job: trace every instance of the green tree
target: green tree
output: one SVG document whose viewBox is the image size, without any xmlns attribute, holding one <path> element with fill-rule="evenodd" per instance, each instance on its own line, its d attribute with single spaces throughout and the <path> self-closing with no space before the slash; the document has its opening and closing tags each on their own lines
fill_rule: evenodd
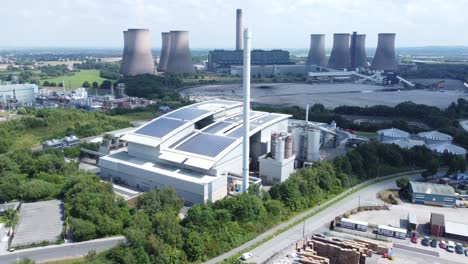
<svg viewBox="0 0 468 264">
<path fill-rule="evenodd" d="M 96 227 L 92 222 L 76 218 L 72 218 L 70 221 L 70 226 L 72 235 L 74 240 L 78 242 L 80 241 L 84 241 L 89 240 L 96 238 Z"/>
<path fill-rule="evenodd" d="M 200 261 L 204 260 L 203 259 L 204 253 L 205 252 L 204 243 L 203 239 L 198 232 L 189 232 L 186 238 L 185 239 L 184 250 L 189 260 L 193 262 Z"/>
<path fill-rule="evenodd" d="M 409 186 L 410 179 L 406 176 L 399 178 L 396 180 L 396 184 L 398 188 L 403 189 L 407 189 Z"/>
<path fill-rule="evenodd" d="M 95 81 L 92 83 L 92 88 L 98 89 L 99 87 L 99 83 Z"/>
<path fill-rule="evenodd" d="M 87 88 L 91 87 L 90 83 L 88 81 L 84 81 L 86 82 L 83 82 L 82 87 Z"/>
</svg>

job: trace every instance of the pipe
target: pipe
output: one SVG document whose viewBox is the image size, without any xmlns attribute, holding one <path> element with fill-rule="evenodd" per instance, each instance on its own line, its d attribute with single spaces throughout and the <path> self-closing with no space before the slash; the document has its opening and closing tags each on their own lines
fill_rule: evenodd
<svg viewBox="0 0 468 264">
<path fill-rule="evenodd" d="M 244 40 L 243 63 L 244 68 L 243 71 L 243 93 L 244 97 L 243 100 L 243 127 L 244 131 L 243 136 L 243 164 L 242 173 L 243 179 L 242 192 L 245 193 L 247 192 L 249 185 L 249 146 L 250 140 L 249 136 L 250 126 L 249 120 L 250 114 L 250 69 L 251 65 L 250 48 L 250 31 L 246 28 L 243 33 Z"/>
<path fill-rule="evenodd" d="M 305 121 L 308 122 L 309 120 L 309 107 L 310 109 L 309 104 L 307 104 L 306 107 L 306 114 Z"/>
</svg>

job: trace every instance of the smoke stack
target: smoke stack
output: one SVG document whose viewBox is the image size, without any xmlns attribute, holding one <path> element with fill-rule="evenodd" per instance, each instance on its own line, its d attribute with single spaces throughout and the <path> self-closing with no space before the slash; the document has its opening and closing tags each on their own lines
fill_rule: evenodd
<svg viewBox="0 0 468 264">
<path fill-rule="evenodd" d="M 166 71 L 169 58 L 170 50 L 170 33 L 168 32 L 163 32 L 161 33 L 162 37 L 162 45 L 159 63 L 158 66 L 158 71 Z"/>
<path fill-rule="evenodd" d="M 366 35 L 364 34 L 354 34 L 355 32 L 352 34 L 350 51 L 351 57 L 351 69 L 353 70 L 357 68 L 368 68 L 367 55 L 366 57 L 365 43 Z"/>
<path fill-rule="evenodd" d="M 242 9 L 237 9 L 236 12 L 236 50 L 242 50 L 243 48 L 243 47 L 242 40 L 243 42 L 242 35 L 243 24 L 242 15 Z"/>
<path fill-rule="evenodd" d="M 395 41 L 396 33 L 382 33 L 378 35 L 378 43 L 374 58 L 373 59 L 371 67 L 372 70 L 391 71 L 396 71 L 398 68 L 396 60 L 395 45 Z"/>
<path fill-rule="evenodd" d="M 323 34 L 311 34 L 310 37 L 310 47 L 308 55 L 307 64 L 308 65 L 326 66 L 326 62 L 325 41 L 325 35 Z"/>
<path fill-rule="evenodd" d="M 124 31 L 124 42 L 127 42 L 124 45 L 123 65 L 121 65 L 121 71 L 124 76 L 130 75 L 149 74 L 154 74 L 155 70 L 154 61 L 152 56 L 150 43 L 149 30 L 147 29 L 130 29 L 125 33 Z M 126 45 L 127 49 L 124 49 Z"/>
<path fill-rule="evenodd" d="M 244 40 L 243 63 L 243 139 L 242 174 L 243 181 L 242 186 L 242 192 L 245 193 L 247 192 L 249 185 L 249 157 L 250 149 L 249 151 L 250 137 L 249 139 L 250 125 L 249 121 L 250 113 L 250 71 L 251 65 L 250 42 L 250 34 L 248 29 L 245 29 L 243 33 Z"/>
<path fill-rule="evenodd" d="M 328 67 L 336 69 L 345 69 L 350 67 L 350 34 L 346 33 L 338 33 L 334 35 L 333 46 L 330 57 L 328 63 Z"/>
<path fill-rule="evenodd" d="M 170 49 L 167 66 L 166 72 L 171 73 L 194 73 L 194 68 L 192 62 L 192 58 L 189 46 L 189 31 L 170 31 Z"/>
</svg>

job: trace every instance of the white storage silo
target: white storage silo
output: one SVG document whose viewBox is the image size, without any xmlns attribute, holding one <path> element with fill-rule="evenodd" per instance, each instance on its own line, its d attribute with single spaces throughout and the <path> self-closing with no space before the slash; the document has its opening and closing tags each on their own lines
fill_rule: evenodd
<svg viewBox="0 0 468 264">
<path fill-rule="evenodd" d="M 320 161 L 320 137 L 321 133 L 319 129 L 309 129 L 307 135 L 307 150 L 306 161 L 313 162 Z"/>
</svg>

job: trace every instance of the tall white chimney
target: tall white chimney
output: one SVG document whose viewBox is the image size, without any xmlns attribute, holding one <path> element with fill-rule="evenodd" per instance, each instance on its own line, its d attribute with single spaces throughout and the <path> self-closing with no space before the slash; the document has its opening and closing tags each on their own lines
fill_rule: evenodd
<svg viewBox="0 0 468 264">
<path fill-rule="evenodd" d="M 249 146 L 250 140 L 249 136 L 250 126 L 249 122 L 250 116 L 250 69 L 251 65 L 250 48 L 250 33 L 247 27 L 243 33 L 244 40 L 243 61 L 243 130 L 243 160 L 242 175 L 243 179 L 242 188 L 242 192 L 246 193 L 249 187 Z"/>
</svg>

